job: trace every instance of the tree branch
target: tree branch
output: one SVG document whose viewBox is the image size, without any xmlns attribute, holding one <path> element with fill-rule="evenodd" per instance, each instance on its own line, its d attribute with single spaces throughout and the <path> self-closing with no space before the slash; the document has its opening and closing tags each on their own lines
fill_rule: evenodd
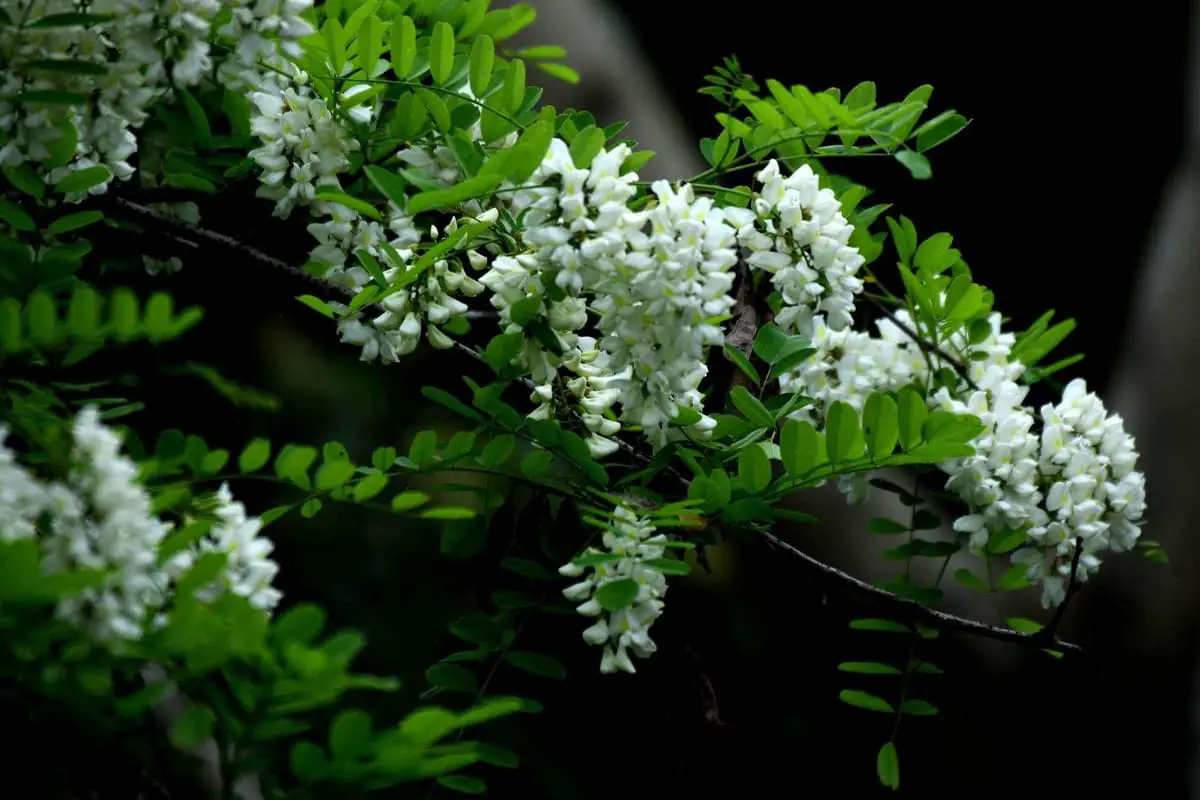
<svg viewBox="0 0 1200 800">
<path fill-rule="evenodd" d="M 1059 639 L 1050 626 L 1036 633 L 1024 633 L 967 619 L 933 609 L 874 586 L 821 561 L 767 531 L 760 531 L 759 535 L 769 546 L 800 560 L 813 569 L 855 591 L 878 601 L 885 602 L 908 609 L 918 617 L 943 630 L 965 633 L 995 640 L 1032 647 L 1057 649 L 1066 652 L 1078 652 L 1082 649 L 1077 645 Z"/>
</svg>

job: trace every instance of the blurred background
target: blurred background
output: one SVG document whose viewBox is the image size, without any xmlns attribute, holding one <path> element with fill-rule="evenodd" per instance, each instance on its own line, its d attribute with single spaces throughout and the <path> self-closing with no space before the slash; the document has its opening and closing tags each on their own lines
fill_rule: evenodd
<svg viewBox="0 0 1200 800">
<path fill-rule="evenodd" d="M 1200 413 L 1193 411 L 1193 377 L 1200 368 L 1200 172 L 1196 159 L 1200 82 L 1193 79 L 1197 14 L 1184 1 L 1059 11 L 1049 4 L 857 4 L 638 2 L 631 0 L 534 0 L 541 14 L 521 44 L 563 44 L 584 80 L 572 87 L 540 75 L 548 103 L 592 111 L 601 124 L 628 119 L 630 136 L 658 153 L 645 175 L 679 177 L 701 171 L 697 138 L 716 134 L 715 106 L 695 89 L 723 56 L 737 55 L 750 75 L 821 88 L 874 80 L 884 101 L 898 100 L 922 82 L 934 85 L 930 114 L 954 107 L 973 121 L 961 135 L 932 153 L 933 180 L 918 182 L 890 159 L 848 160 L 836 166 L 913 220 L 923 237 L 945 229 L 1017 329 L 1050 308 L 1079 322 L 1063 351 L 1088 354 L 1071 372 L 1104 395 L 1138 438 L 1151 496 L 1146 537 L 1161 541 L 1172 559 L 1165 567 L 1132 554 L 1112 559 L 1069 609 L 1062 634 L 1085 647 L 1084 655 L 1058 660 L 995 643 L 949 637 L 923 643 L 921 655 L 947 673 L 918 684 L 915 691 L 942 709 L 938 717 L 906 718 L 898 737 L 903 797 L 1052 797 L 1108 791 L 1158 798 L 1200 797 L 1196 668 L 1200 549 L 1193 542 L 1195 452 L 1200 449 Z M 875 611 L 771 552 L 735 542 L 711 552 L 712 571 L 673 583 L 656 636 L 663 650 L 632 676 L 599 677 L 598 654 L 580 640 L 578 617 L 534 617 L 520 635 L 525 644 L 561 654 L 571 677 L 563 682 L 498 672 L 492 689 L 537 698 L 547 710 L 499 725 L 493 736 L 521 754 L 519 770 L 486 770 L 492 796 L 533 799 L 741 797 L 765 794 L 885 796 L 874 775 L 875 752 L 891 731 L 892 718 L 848 708 L 837 701 L 838 690 L 856 687 L 891 697 L 898 690 L 892 678 L 843 675 L 835 666 L 845 660 L 903 660 L 888 636 L 847 630 L 847 620 Z M 389 368 L 360 363 L 323 320 L 285 298 L 304 289 L 246 265 L 236 287 L 213 277 L 219 265 L 192 262 L 172 280 L 179 302 L 220 301 L 229 312 L 198 327 L 192 356 L 279 398 L 279 410 L 213 405 L 209 442 L 233 448 L 266 429 L 274 442 L 341 440 L 360 461 L 381 444 L 406 448 L 414 431 L 430 426 L 451 434 L 458 422 L 420 397 L 423 383 L 457 390 L 477 366 L 427 349 Z M 337 624 L 359 626 L 370 640 L 362 668 L 404 677 L 404 691 L 376 708 L 381 722 L 416 703 L 425 668 L 456 647 L 444 624 L 521 579 L 485 569 L 475 557 L 441 557 L 436 530 L 349 508 L 273 525 L 287 599 L 323 601 Z M 881 497 L 855 510 L 828 494 L 802 500 L 823 523 L 780 533 L 823 559 L 870 580 L 890 574 L 864 521 L 891 510 Z M 999 605 L 954 587 L 944 607 L 988 622 L 1014 614 L 1045 619 L 1033 591 Z M 299 243 L 270 227 L 246 228 L 247 207 L 232 199 L 216 224 L 283 251 Z M 239 494 L 258 511 L 281 500 L 271 489 L 246 485 Z"/>
</svg>

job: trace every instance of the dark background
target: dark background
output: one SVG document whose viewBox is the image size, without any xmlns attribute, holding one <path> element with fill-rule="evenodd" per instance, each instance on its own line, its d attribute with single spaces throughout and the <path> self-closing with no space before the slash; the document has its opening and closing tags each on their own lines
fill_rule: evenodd
<svg viewBox="0 0 1200 800">
<path fill-rule="evenodd" d="M 898 100 L 920 83 L 934 84 L 931 114 L 954 107 L 974 121 L 959 137 L 931 154 L 934 179 L 920 183 L 886 159 L 851 161 L 840 168 L 913 219 L 922 235 L 950 230 L 978 278 L 996 291 L 996 305 L 1023 327 L 1050 307 L 1079 321 L 1072 348 L 1089 356 L 1072 371 L 1102 390 L 1123 337 L 1128 302 L 1164 181 L 1180 152 L 1189 21 L 1184 3 L 1073 11 L 1048 4 L 861 4 L 638 2 L 616 1 L 696 137 L 715 134 L 712 101 L 695 93 L 705 73 L 725 55 L 737 54 L 750 74 L 819 89 L 875 80 L 882 101 Z M 523 628 L 521 646 L 561 653 L 571 676 L 563 683 L 499 671 L 493 690 L 538 698 L 546 712 L 497 725 L 491 734 L 523 757 L 519 771 L 484 770 L 494 796 L 520 798 L 676 798 L 722 796 L 886 796 L 874 777 L 875 751 L 891 730 L 892 718 L 847 708 L 836 700 L 839 688 L 864 688 L 894 699 L 893 679 L 838 674 L 840 660 L 903 660 L 887 636 L 847 631 L 847 619 L 873 613 L 767 552 L 735 544 L 714 554 L 714 574 L 674 583 L 655 633 L 663 651 L 641 666 L 639 678 L 598 676 L 598 653 L 579 639 L 578 617 L 540 616 Z M 1086 655 L 1057 662 L 1035 652 L 1019 654 L 998 670 L 989 650 L 946 638 L 922 645 L 922 655 L 947 671 L 916 689 L 943 710 L 939 717 L 906 719 L 899 740 L 903 797 L 1043 797 L 1110 792 L 1169 798 L 1186 796 L 1190 660 L 1130 646 L 1119 634 L 1140 613 L 1112 586 L 1068 617 L 1066 633 L 1087 647 Z M 420 399 L 422 383 L 458 390 L 462 373 L 480 376 L 473 365 L 427 349 L 390 368 L 358 363 L 325 322 L 287 298 L 305 290 L 247 264 L 189 262 L 173 287 L 178 299 L 227 309 L 197 329 L 192 356 L 282 397 L 279 414 L 210 405 L 208 441 L 233 448 L 257 434 L 290 441 L 342 440 L 361 461 L 379 444 L 405 448 L 414 430 L 433 425 L 449 434 L 458 423 Z M 405 677 L 403 693 L 373 706 L 381 725 L 405 711 L 425 687 L 422 670 L 456 646 L 443 627 L 456 613 L 481 606 L 492 589 L 513 587 L 515 578 L 439 557 L 435 530 L 351 509 L 328 510 L 313 520 L 287 519 L 273 526 L 287 599 L 326 602 L 336 623 L 363 628 L 371 641 L 362 668 Z M 298 241 L 285 225 L 262 223 L 264 205 L 232 197 L 206 217 L 270 248 L 286 250 Z M 254 511 L 280 501 L 282 496 L 249 484 L 238 491 Z M 704 719 L 715 694 L 721 725 Z M 1133 567 L 1140 580 L 1166 567 Z M 425 798 L 427 785 L 402 794 Z"/>
</svg>

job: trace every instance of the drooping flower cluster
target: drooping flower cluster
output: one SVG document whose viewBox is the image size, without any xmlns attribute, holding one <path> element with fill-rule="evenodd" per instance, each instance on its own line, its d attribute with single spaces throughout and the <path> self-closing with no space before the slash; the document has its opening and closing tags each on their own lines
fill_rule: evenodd
<svg viewBox="0 0 1200 800">
<path fill-rule="evenodd" d="M 302 71 L 291 67 L 292 81 L 281 90 L 275 81 L 248 95 L 257 112 L 251 119 L 251 131 L 262 143 L 248 154 L 262 170 L 257 196 L 275 200 L 274 216 L 287 218 L 295 207 L 311 204 L 317 190 L 323 187 L 339 189 L 338 176 L 348 168 L 350 154 L 358 150 L 358 143 L 334 117 L 325 100 L 315 94 L 308 85 L 308 76 Z M 337 204 L 333 204 L 343 217 L 335 216 L 334 223 L 349 227 L 359 215 Z M 329 241 L 316 236 L 324 245 Z M 345 262 L 344 249 L 340 261 Z"/>
<path fill-rule="evenodd" d="M 80 412 L 73 426 L 73 466 L 67 485 L 51 488 L 51 526 L 44 540 L 44 566 L 52 572 L 81 567 L 107 571 L 106 581 L 61 601 L 59 613 L 100 640 L 139 639 L 152 610 L 162 606 L 172 574 L 186 569 L 186 558 L 177 558 L 158 566 L 158 547 L 171 528 L 152 514 L 150 497 L 136 481 L 137 465 L 120 454 L 121 442 L 115 432 L 102 424 L 94 408 Z"/>
<path fill-rule="evenodd" d="M 813 314 L 822 313 L 829 327 L 839 331 L 850 326 L 855 305 L 854 297 L 862 291 L 862 281 L 856 276 L 864 261 L 858 250 L 848 244 L 854 228 L 846 221 L 834 191 L 820 186 L 818 177 L 807 164 L 784 178 L 776 161 L 772 159 L 755 177 L 761 186 L 749 209 L 730 210 L 730 216 L 738 226 L 738 242 L 752 251 L 746 262 L 751 266 L 771 273 L 773 287 L 780 293 L 784 306 L 774 321 L 785 331 L 795 330 L 807 336 Z"/>
<path fill-rule="evenodd" d="M 225 590 L 247 599 L 254 608 L 269 612 L 275 608 L 283 594 L 271 584 L 279 570 L 278 565 L 268 557 L 274 547 L 270 539 L 260 534 L 262 523 L 258 518 L 248 516 L 242 503 L 235 501 L 227 484 L 222 484 L 216 496 L 217 504 L 213 514 L 220 520 L 197 545 L 199 553 L 216 552 L 225 554 L 227 558 L 224 570 L 216 582 L 196 594 L 202 599 L 213 600 Z"/>
<path fill-rule="evenodd" d="M 669 425 L 684 407 L 700 412 L 704 403 L 699 388 L 706 373 L 707 348 L 723 344 L 724 336 L 718 321 L 724 319 L 732 307 L 733 268 L 737 261 L 735 229 L 727 223 L 724 209 L 715 208 L 710 197 L 695 197 L 690 186 L 675 188 L 665 181 L 656 181 L 651 188 L 658 202 L 646 212 L 647 233 L 632 242 L 633 247 L 603 286 L 605 291 L 593 306 L 600 315 L 598 326 L 605 334 L 603 342 L 618 367 L 632 369 L 633 376 L 621 398 L 623 419 L 640 426 L 655 447 L 666 444 Z M 715 423 L 704 415 L 692 428 L 699 436 L 712 429 Z"/>
<path fill-rule="evenodd" d="M 629 654 L 647 659 L 658 648 L 649 635 L 649 628 L 662 612 L 667 585 L 664 574 L 646 562 L 664 557 L 666 536 L 657 533 L 654 525 L 624 504 L 614 509 L 611 528 L 602 535 L 603 550 L 589 547 L 580 559 L 589 567 L 573 561 L 560 568 L 558 572 L 569 577 L 581 577 L 590 570 L 587 577 L 564 590 L 563 594 L 568 600 L 581 603 L 576 610 L 583 615 L 599 619 L 582 633 L 586 643 L 604 646 L 600 669 L 604 674 L 620 670 L 631 673 L 637 671 Z M 616 611 L 606 612 L 595 594 L 618 581 L 636 593 L 629 604 Z"/>
<path fill-rule="evenodd" d="M 1073 562 L 1077 562 L 1075 581 L 1083 581 L 1101 565 L 1097 553 L 1108 550 L 1119 553 L 1133 549 L 1140 534 L 1139 524 L 1146 508 L 1144 475 L 1134 470 L 1137 459 L 1134 439 L 1125 430 L 1121 416 L 1108 414 L 1100 397 L 1088 392 L 1084 381 L 1078 378 L 1066 386 L 1060 404 L 1045 404 L 1041 410 L 1043 425 L 1038 468 L 1046 487 L 1045 514 L 1027 533 L 1039 548 L 1017 552 L 1013 560 L 1030 566 L 1029 577 L 1042 580 L 1044 604 L 1062 603 Z M 1076 547 L 1081 551 L 1075 560 Z"/>
<path fill-rule="evenodd" d="M 247 598 L 257 608 L 270 612 L 281 596 L 270 584 L 278 568 L 266 557 L 271 549 L 270 541 L 258 535 L 260 520 L 249 517 L 224 486 L 218 496 L 217 516 L 222 520 L 199 545 L 179 551 L 160 562 L 159 548 L 172 527 L 153 514 L 150 496 L 137 480 L 137 466 L 121 452 L 121 441 L 117 433 L 103 424 L 94 408 L 86 408 L 74 419 L 70 470 L 64 482 L 43 482 L 18 463 L 14 452 L 4 444 L 6 431 L 0 427 L 0 542 L 37 537 L 42 556 L 42 566 L 49 574 L 74 569 L 103 570 L 103 581 L 60 600 L 56 612 L 100 642 L 115 643 L 139 639 L 170 598 L 171 584 L 191 567 L 197 554 L 214 550 L 228 554 L 228 563 L 214 585 L 202 591 L 210 600 L 226 590 Z"/>
</svg>

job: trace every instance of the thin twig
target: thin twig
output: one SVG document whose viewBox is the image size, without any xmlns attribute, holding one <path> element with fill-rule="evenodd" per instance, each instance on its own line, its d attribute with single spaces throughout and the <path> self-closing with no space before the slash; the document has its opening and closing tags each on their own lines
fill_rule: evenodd
<svg viewBox="0 0 1200 800">
<path fill-rule="evenodd" d="M 979 386 L 970 378 L 967 368 L 960 360 L 948 353 L 944 349 L 925 340 L 910 326 L 901 320 L 887 307 L 867 294 L 866 299 L 877 309 L 881 312 L 907 336 L 929 355 L 935 356 L 948 364 L 967 384 L 974 391 L 978 391 Z"/>
<path fill-rule="evenodd" d="M 1068 605 L 1074 594 L 1080 586 L 1077 580 L 1077 572 L 1083 549 L 1083 541 L 1081 537 L 1077 542 L 1071 561 L 1070 574 L 1063 601 L 1056 608 L 1055 613 L 1045 631 L 1052 635 L 1056 633 L 1066 611 Z"/>
<path fill-rule="evenodd" d="M 1031 634 L 991 625 L 960 617 L 933 609 L 874 586 L 818 560 L 768 531 L 760 531 L 759 535 L 768 545 L 802 561 L 827 576 L 860 593 L 881 601 L 908 608 L 917 616 L 942 629 L 966 633 L 1005 642 L 1040 648 L 1052 647 L 1065 652 L 1077 652 L 1081 650 L 1079 646 L 1059 639 L 1050 628 Z"/>
</svg>

